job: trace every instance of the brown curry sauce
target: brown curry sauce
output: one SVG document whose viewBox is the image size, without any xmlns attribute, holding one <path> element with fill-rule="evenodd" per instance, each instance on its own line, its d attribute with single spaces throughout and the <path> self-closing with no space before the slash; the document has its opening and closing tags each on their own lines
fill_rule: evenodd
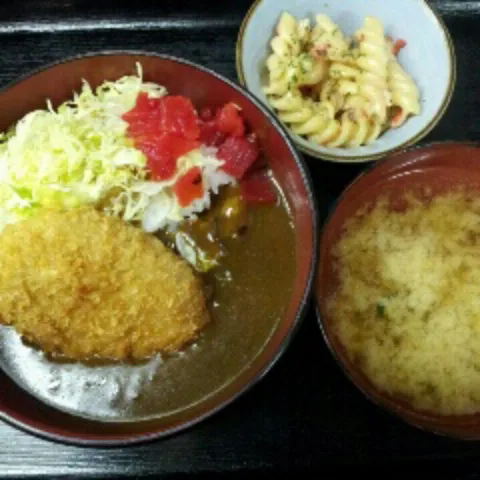
<svg viewBox="0 0 480 480">
<path fill-rule="evenodd" d="M 148 375 L 143 373 L 142 366 L 104 366 L 105 372 L 100 383 L 96 380 L 100 371 L 90 365 L 68 365 L 46 359 L 38 352 L 26 354 L 23 349 L 30 348 L 14 342 L 10 349 L 5 349 L 3 363 L 13 362 L 8 368 L 24 382 L 31 384 L 27 387 L 45 402 L 74 414 L 91 418 L 127 421 L 163 416 L 197 403 L 231 381 L 246 368 L 261 351 L 275 329 L 288 304 L 292 290 L 296 267 L 293 225 L 286 202 L 279 191 L 277 205 L 244 206 L 236 188 L 225 188 L 214 201 L 211 209 L 194 222 L 185 222 L 180 231 L 192 238 L 207 256 L 217 259 L 218 265 L 201 275 L 208 291 L 212 320 L 196 341 L 182 352 L 165 358 L 150 368 Z M 163 231 L 160 236 L 167 245 L 173 246 L 172 236 Z M 24 355 L 23 367 L 15 360 Z"/>
</svg>

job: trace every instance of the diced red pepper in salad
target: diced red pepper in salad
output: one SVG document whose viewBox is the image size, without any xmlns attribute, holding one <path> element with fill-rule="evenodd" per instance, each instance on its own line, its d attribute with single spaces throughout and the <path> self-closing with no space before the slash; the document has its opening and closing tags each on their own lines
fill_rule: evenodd
<svg viewBox="0 0 480 480">
<path fill-rule="evenodd" d="M 406 41 L 402 39 L 398 39 L 394 44 L 392 50 L 394 55 L 398 55 L 401 50 L 405 47 L 406 47 L 407 43 Z"/>
<path fill-rule="evenodd" d="M 173 188 L 175 194 L 181 207 L 185 207 L 191 204 L 194 200 L 202 198 L 204 195 L 204 190 L 202 174 L 200 167 L 194 167 L 189 170 L 181 177 L 177 181 Z"/>
<path fill-rule="evenodd" d="M 244 178 L 240 183 L 242 197 L 247 203 L 264 204 L 274 204 L 277 200 L 277 196 L 271 180 L 265 171 L 255 171 Z"/>
</svg>

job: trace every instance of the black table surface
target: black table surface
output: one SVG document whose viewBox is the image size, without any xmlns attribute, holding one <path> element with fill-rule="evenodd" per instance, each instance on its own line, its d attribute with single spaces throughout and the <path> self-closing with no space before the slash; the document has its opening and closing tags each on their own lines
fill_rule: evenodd
<svg viewBox="0 0 480 480">
<path fill-rule="evenodd" d="M 255 472 L 274 473 L 283 470 L 303 472 L 339 472 L 352 469 L 359 472 L 411 475 L 422 471 L 437 472 L 440 478 L 476 478 L 476 460 L 480 452 L 480 443 L 456 441 L 420 431 L 403 423 L 370 403 L 349 383 L 333 360 L 324 343 L 311 307 L 299 332 L 288 351 L 263 381 L 227 408 L 201 424 L 167 439 L 135 447 L 116 449 L 89 449 L 50 443 L 0 423 L 0 478 L 20 477 L 53 478 L 72 476 L 79 478 L 192 474 L 209 477 L 216 473 L 242 474 Z M 181 56 L 207 66 L 235 80 L 235 41 L 240 23 L 252 0 L 197 1 L 179 0 L 89 2 L 84 0 L 16 0 L 0 3 L 0 87 L 32 69 L 63 57 L 101 49 L 143 49 Z M 431 2 L 442 15 L 454 39 L 458 65 L 457 87 L 450 108 L 440 123 L 423 143 L 440 140 L 480 140 L 480 1 L 436 0 Z M 342 190 L 365 166 L 360 165 L 338 165 L 307 158 L 314 180 L 323 218 L 332 202 Z M 402 0 L 385 0 L 401 13 Z"/>
</svg>

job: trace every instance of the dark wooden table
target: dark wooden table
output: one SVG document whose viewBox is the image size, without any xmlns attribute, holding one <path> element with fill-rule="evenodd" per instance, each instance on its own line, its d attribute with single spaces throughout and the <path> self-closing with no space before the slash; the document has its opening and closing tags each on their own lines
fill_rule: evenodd
<svg viewBox="0 0 480 480">
<path fill-rule="evenodd" d="M 187 474 L 210 477 L 215 473 L 277 472 L 283 470 L 307 473 L 316 470 L 322 472 L 353 470 L 359 472 L 411 475 L 427 469 L 438 474 L 440 478 L 476 478 L 477 459 L 480 454 L 480 443 L 455 441 L 435 436 L 410 427 L 371 404 L 348 382 L 330 356 L 319 331 L 313 309 L 311 309 L 290 349 L 261 383 L 225 410 L 203 423 L 183 433 L 159 442 L 123 449 L 86 449 L 56 444 L 30 436 L 5 424 L 0 424 L 0 478 L 20 477 L 51 478 L 74 476 L 79 478 Z M 181 56 L 205 65 L 232 78 L 236 78 L 234 66 L 235 41 L 239 25 L 252 0 L 195 2 L 186 0 L 126 1 L 89 2 L 80 0 L 16 0 L 0 4 L 0 87 L 31 69 L 66 56 L 102 49 L 144 49 Z M 426 140 L 480 140 L 480 1 L 436 0 L 431 2 L 443 15 L 455 42 L 458 64 L 458 83 L 452 103 L 443 120 Z M 361 171 L 362 166 L 336 165 L 308 159 L 324 216 L 328 207 L 349 181 Z M 401 13 L 402 0 L 385 0 Z"/>
</svg>

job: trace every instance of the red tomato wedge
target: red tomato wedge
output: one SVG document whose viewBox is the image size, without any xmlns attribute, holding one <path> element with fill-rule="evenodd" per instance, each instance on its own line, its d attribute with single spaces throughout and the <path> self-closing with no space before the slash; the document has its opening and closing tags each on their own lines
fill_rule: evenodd
<svg viewBox="0 0 480 480">
<path fill-rule="evenodd" d="M 247 176 L 254 171 L 263 170 L 267 169 L 268 163 L 264 155 L 260 155 L 261 149 L 259 141 L 257 135 L 254 133 L 249 133 L 245 138 L 256 147 L 259 152 L 259 157 L 247 170 L 244 175 Z"/>
<path fill-rule="evenodd" d="M 242 197 L 247 203 L 264 204 L 271 204 L 276 202 L 277 197 L 273 183 L 265 171 L 257 171 L 252 173 L 240 182 L 241 192 Z"/>
<path fill-rule="evenodd" d="M 200 119 L 206 122 L 212 120 L 214 117 L 214 113 L 211 107 L 203 107 L 200 111 L 199 115 Z"/>
<path fill-rule="evenodd" d="M 199 140 L 204 144 L 208 146 L 213 146 L 217 147 L 225 141 L 226 135 L 218 130 L 217 123 L 213 120 L 202 123 L 200 126 L 200 131 Z"/>
<path fill-rule="evenodd" d="M 234 177 L 235 179 L 240 180 L 252 164 L 256 161 L 259 156 L 259 150 L 257 145 L 249 141 L 244 137 L 230 137 L 219 147 L 217 155 L 219 158 L 225 162 L 222 168 L 225 172 Z"/>
<path fill-rule="evenodd" d="M 211 109 L 207 107 L 203 108 L 200 114 L 200 139 L 205 145 L 217 147 L 223 143 L 228 136 L 245 136 L 245 127 L 244 122 L 239 113 L 239 109 L 232 103 L 229 103 L 218 109 L 214 116 Z"/>
<path fill-rule="evenodd" d="M 147 93 L 140 93 L 137 98 L 136 103 L 133 109 L 124 114 L 122 118 L 127 122 L 131 124 L 143 119 L 144 120 L 150 115 L 158 109 L 158 105 L 159 99 L 150 99 Z"/>
<path fill-rule="evenodd" d="M 190 140 L 194 140 L 198 138 L 199 134 L 198 120 L 196 111 L 192 103 L 188 98 L 181 96 L 165 96 L 160 99 L 160 121 L 161 129 L 165 132 L 172 133 L 181 136 Z"/>
<path fill-rule="evenodd" d="M 195 200 L 203 197 L 204 193 L 204 189 L 202 176 L 200 167 L 194 167 L 189 170 L 181 177 L 177 181 L 173 187 L 173 190 L 181 207 L 186 207 L 192 203 Z"/>
<path fill-rule="evenodd" d="M 231 102 L 214 111 L 208 107 L 202 108 L 199 117 L 192 103 L 187 97 L 169 95 L 159 98 L 149 98 L 146 93 L 140 93 L 134 108 L 122 117 L 128 124 L 127 135 L 134 140 L 136 145 L 147 157 L 153 180 L 163 180 L 171 178 L 176 173 L 176 159 L 203 144 L 218 147 L 218 157 L 224 161 L 223 170 L 239 181 L 259 157 L 260 149 L 254 136 L 245 137 L 246 128 L 238 107 Z"/>
<path fill-rule="evenodd" d="M 170 133 L 166 133 L 156 136 L 144 137 L 136 143 L 137 147 L 147 156 L 148 164 L 153 180 L 165 180 L 171 178 L 176 170 L 176 162 L 179 157 L 199 147 L 201 142 L 186 139 Z"/>
<path fill-rule="evenodd" d="M 146 93 L 142 93 L 138 95 L 135 107 L 121 117 L 129 124 L 127 132 L 129 136 L 134 138 L 141 135 L 161 134 L 158 118 L 159 106 L 159 99 L 150 99 Z"/>
<path fill-rule="evenodd" d="M 244 136 L 245 132 L 245 127 L 244 122 L 242 118 L 239 113 L 239 109 L 232 103 L 228 103 L 218 110 L 215 118 L 217 125 L 219 131 L 227 135 L 236 136 Z"/>
<path fill-rule="evenodd" d="M 198 138 L 200 132 L 199 130 L 197 114 L 192 103 L 188 98 L 181 96 L 166 96 L 159 98 L 150 99 L 146 93 L 142 93 L 138 95 L 135 107 L 121 117 L 129 123 L 128 134 L 132 137 L 148 134 L 172 133 L 190 140 L 194 140 Z"/>
</svg>

